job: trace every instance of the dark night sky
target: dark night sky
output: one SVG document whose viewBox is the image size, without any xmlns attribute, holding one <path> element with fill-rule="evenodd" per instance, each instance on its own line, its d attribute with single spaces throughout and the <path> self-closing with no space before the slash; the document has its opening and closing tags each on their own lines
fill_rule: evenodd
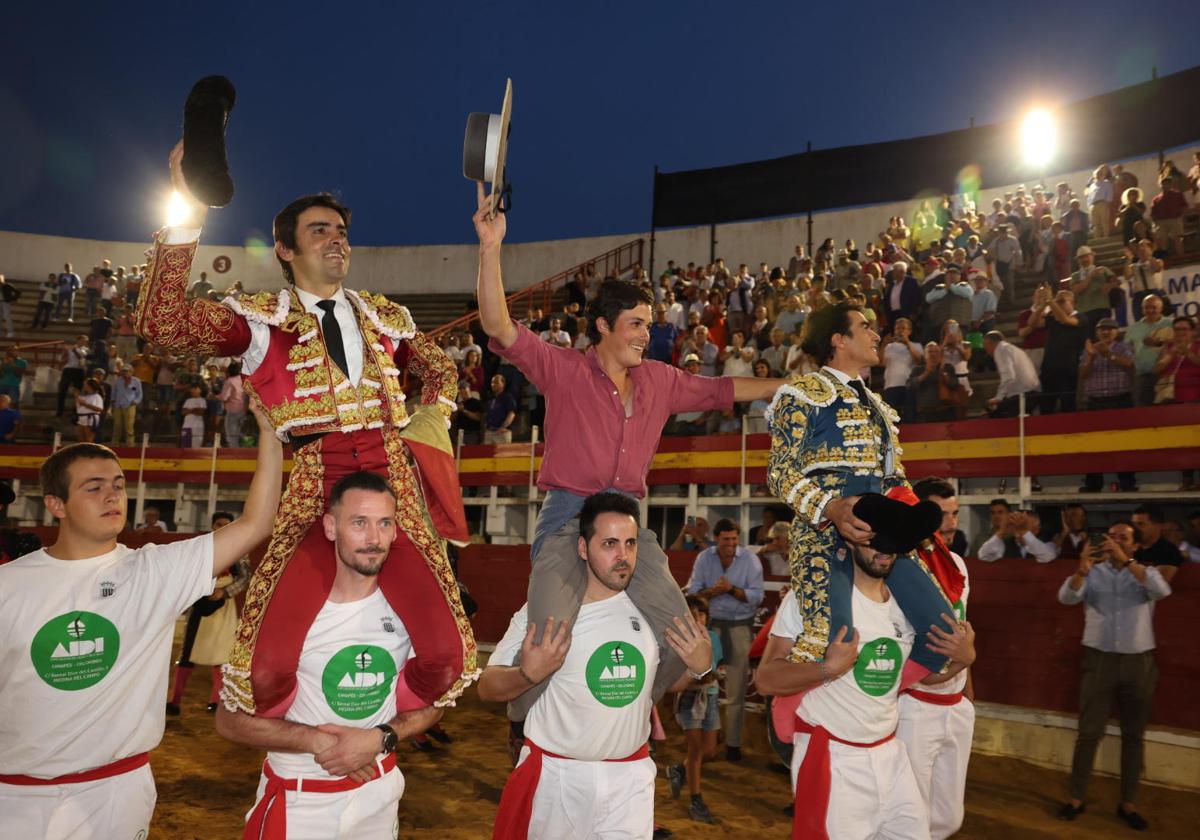
<svg viewBox="0 0 1200 840">
<path fill-rule="evenodd" d="M 268 234 L 273 213 L 295 195 L 319 189 L 336 189 L 355 210 L 353 242 L 364 245 L 471 242 L 472 186 L 461 177 L 462 132 L 467 111 L 498 111 L 506 74 L 514 79 L 513 177 L 516 187 L 511 239 L 526 241 L 648 229 L 652 167 L 673 171 L 783 155 L 803 149 L 806 139 L 821 148 L 925 134 L 1017 116 L 1035 102 L 1060 103 L 1107 91 L 1197 64 L 1200 3 L 1162 1 L 1136 19 L 1136 3 L 975 3 L 951 11 L 946 3 L 664 2 L 581 4 L 567 2 L 319 3 L 263 4 L 234 4 L 120 3 L 18 3 L 6 8 L 0 41 L 0 229 L 141 241 L 162 222 L 167 152 L 179 134 L 183 101 L 194 79 L 221 72 L 235 81 L 239 96 L 228 134 L 238 194 L 230 208 L 211 215 L 205 241 L 235 245 Z"/>
</svg>

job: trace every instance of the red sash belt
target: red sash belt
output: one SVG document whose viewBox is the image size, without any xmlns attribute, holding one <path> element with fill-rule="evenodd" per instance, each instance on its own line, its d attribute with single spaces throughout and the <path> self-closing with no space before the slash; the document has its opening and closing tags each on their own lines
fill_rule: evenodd
<svg viewBox="0 0 1200 840">
<path fill-rule="evenodd" d="M 13 775 L 0 774 L 0 783 L 15 785 L 29 785 L 34 786 L 72 784 L 93 781 L 125 774 L 146 765 L 149 760 L 149 752 L 142 752 L 87 771 L 46 779 L 17 774 Z"/>
<path fill-rule="evenodd" d="M 826 821 L 831 782 L 829 742 L 833 741 L 853 747 L 870 748 L 884 744 L 896 737 L 894 732 L 877 741 L 869 743 L 860 743 L 843 740 L 829 733 L 825 728 L 813 725 L 797 716 L 794 731 L 811 735 L 796 778 L 792 839 L 797 840 L 828 840 Z"/>
<path fill-rule="evenodd" d="M 336 779 L 304 779 L 301 787 L 300 780 L 280 777 L 273 770 L 268 761 L 264 761 L 263 772 L 267 782 L 263 795 L 248 818 L 243 835 L 243 840 L 285 840 L 287 835 L 286 806 L 285 792 L 300 790 L 307 793 L 333 793 L 349 791 L 367 784 L 347 777 Z M 388 753 L 381 761 L 384 774 L 397 767 L 394 753 Z"/>
<path fill-rule="evenodd" d="M 941 694 L 928 692 L 915 689 L 908 689 L 904 692 L 915 699 L 930 704 L 942 706 L 951 706 L 955 705 L 961 701 L 963 697 L 962 692 L 950 694 Z"/>
<path fill-rule="evenodd" d="M 543 757 L 573 760 L 568 756 L 563 756 L 543 750 L 527 738 L 524 743 L 530 750 L 529 756 L 513 770 L 503 791 L 493 829 L 493 840 L 527 840 L 534 796 L 539 784 Z M 643 745 L 634 753 L 624 758 L 604 760 L 610 762 L 627 762 L 648 758 L 649 752 L 648 743 Z"/>
</svg>

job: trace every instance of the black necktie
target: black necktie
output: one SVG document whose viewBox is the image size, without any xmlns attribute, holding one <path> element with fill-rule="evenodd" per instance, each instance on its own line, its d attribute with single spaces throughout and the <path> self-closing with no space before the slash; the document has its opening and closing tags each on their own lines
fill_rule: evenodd
<svg viewBox="0 0 1200 840">
<path fill-rule="evenodd" d="M 864 384 L 860 379 L 849 380 L 848 384 L 857 394 L 865 409 L 870 412 L 872 407 L 871 402 L 868 396 Z"/>
<path fill-rule="evenodd" d="M 334 312 L 336 301 L 330 300 L 317 301 L 317 306 L 324 311 L 321 321 L 322 328 L 328 353 L 330 357 L 346 376 L 349 377 L 348 368 L 341 330 Z"/>
</svg>

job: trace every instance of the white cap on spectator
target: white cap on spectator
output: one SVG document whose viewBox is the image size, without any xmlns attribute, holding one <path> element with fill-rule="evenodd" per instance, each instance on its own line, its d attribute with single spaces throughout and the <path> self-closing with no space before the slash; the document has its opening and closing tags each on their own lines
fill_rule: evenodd
<svg viewBox="0 0 1200 840">
<path fill-rule="evenodd" d="M 1093 250 L 1089 246 L 1083 245 L 1078 248 L 1076 252 L 1076 257 L 1087 255 L 1093 255 Z"/>
<path fill-rule="evenodd" d="M 699 356 L 693 353 L 687 355 L 683 360 L 684 365 L 692 363 L 701 364 L 701 360 Z"/>
</svg>

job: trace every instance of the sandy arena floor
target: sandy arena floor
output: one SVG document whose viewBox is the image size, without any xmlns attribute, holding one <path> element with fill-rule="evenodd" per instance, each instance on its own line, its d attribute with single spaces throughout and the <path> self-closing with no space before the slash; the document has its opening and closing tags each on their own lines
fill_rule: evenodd
<svg viewBox="0 0 1200 840">
<path fill-rule="evenodd" d="M 164 742 L 153 754 L 152 764 L 158 787 L 158 805 L 150 836 L 175 840 L 211 840 L 240 837 L 244 814 L 252 804 L 263 755 L 220 739 L 204 706 L 210 686 L 207 671 L 198 668 L 190 681 L 181 718 L 169 718 Z M 505 739 L 506 726 L 502 707 L 482 704 L 472 691 L 443 721 L 454 742 L 429 756 L 403 744 L 399 756 L 408 787 L 400 806 L 400 837 L 460 840 L 490 837 L 492 820 L 509 768 Z M 1113 815 L 1118 791 L 1116 779 L 1096 777 L 1090 810 L 1070 826 L 1052 817 L 1065 789 L 1066 775 L 1010 759 L 974 756 L 971 763 L 966 800 L 967 816 L 959 838 L 998 840 L 1053 838 L 1127 838 L 1135 835 Z M 761 716 L 748 714 L 746 746 L 741 764 L 716 761 L 704 768 L 703 794 L 720 825 L 709 826 L 691 822 L 686 813 L 686 791 L 679 801 L 671 801 L 665 777 L 659 776 L 656 814 L 659 823 L 673 830 L 677 838 L 788 837 L 791 822 L 782 812 L 790 797 L 787 775 L 772 769 Z M 1141 805 L 1155 837 L 1196 837 L 1200 816 L 1200 795 L 1144 786 Z M 682 736 L 673 721 L 664 716 L 669 740 L 656 749 L 659 766 L 682 759 Z"/>
</svg>

